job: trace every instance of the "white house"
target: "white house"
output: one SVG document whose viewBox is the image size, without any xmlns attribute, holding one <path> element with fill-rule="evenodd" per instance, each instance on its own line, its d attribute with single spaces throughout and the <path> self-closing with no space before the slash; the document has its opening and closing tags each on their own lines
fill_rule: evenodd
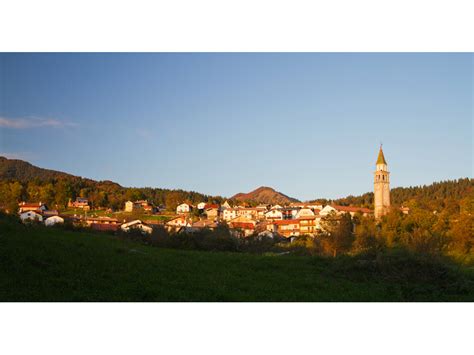
<svg viewBox="0 0 474 355">
<path fill-rule="evenodd" d="M 56 215 L 54 216 L 53 216 L 46 218 L 44 222 L 45 224 L 45 226 L 53 226 L 56 224 L 60 223 L 64 223 L 64 219 L 61 217 Z"/>
<path fill-rule="evenodd" d="M 265 218 L 269 220 L 281 220 L 283 219 L 283 215 L 282 211 L 274 209 L 271 210 L 265 213 Z"/>
<path fill-rule="evenodd" d="M 121 225 L 121 229 L 125 232 L 136 229 L 141 230 L 142 233 L 146 233 L 151 234 L 153 229 L 148 225 L 140 220 L 135 220 L 127 223 L 125 223 Z"/>
<path fill-rule="evenodd" d="M 219 214 L 219 208 L 213 207 L 208 207 L 210 208 L 206 208 L 204 213 L 205 213 L 208 219 L 214 219 L 218 218 Z"/>
<path fill-rule="evenodd" d="M 254 234 L 257 222 L 254 220 L 250 219 L 246 216 L 239 216 L 234 219 L 230 221 L 229 222 L 229 226 L 231 234 L 235 236 L 242 237 L 247 237 L 253 234 Z"/>
<path fill-rule="evenodd" d="M 125 212 L 132 212 L 134 207 L 134 203 L 131 201 L 126 201 L 125 204 Z"/>
<path fill-rule="evenodd" d="M 186 203 L 181 203 L 183 204 L 178 205 L 176 209 L 176 213 L 179 214 L 189 213 L 192 209 L 192 207 L 191 205 Z"/>
<path fill-rule="evenodd" d="M 203 230 L 204 229 L 208 229 L 213 230 L 218 227 L 218 222 L 216 222 L 212 220 L 201 220 L 192 224 L 191 227 L 185 227 L 183 231 L 190 233 L 198 232 Z"/>
<path fill-rule="evenodd" d="M 297 219 L 305 217 L 308 217 L 315 216 L 315 213 L 309 208 L 301 208 L 297 213 L 295 217 Z"/>
<path fill-rule="evenodd" d="M 237 212 L 236 210 L 231 208 L 227 208 L 222 211 L 222 217 L 225 221 L 229 221 L 237 217 Z"/>
<path fill-rule="evenodd" d="M 43 211 L 48 209 L 46 205 L 43 203 L 42 202 L 36 203 L 21 202 L 20 204 L 19 202 L 19 213 L 27 212 L 28 211 Z"/>
<path fill-rule="evenodd" d="M 322 216 L 325 216 L 332 212 L 337 213 L 338 211 L 333 207 L 329 205 L 327 205 L 318 213 Z"/>
<path fill-rule="evenodd" d="M 31 221 L 37 221 L 42 222 L 43 220 L 43 216 L 40 214 L 34 211 L 27 211 L 20 214 L 20 218 L 22 222 Z"/>
<path fill-rule="evenodd" d="M 272 206 L 271 207 L 270 209 L 272 210 L 277 209 L 282 209 L 283 207 L 277 204 Z"/>
<path fill-rule="evenodd" d="M 205 206 L 206 208 L 206 204 L 205 202 L 201 202 L 197 204 L 197 208 L 200 210 L 204 210 Z"/>
<path fill-rule="evenodd" d="M 184 215 L 182 215 L 172 219 L 165 224 L 167 230 L 170 231 L 177 231 L 183 227 L 189 227 L 192 225 Z"/>
</svg>

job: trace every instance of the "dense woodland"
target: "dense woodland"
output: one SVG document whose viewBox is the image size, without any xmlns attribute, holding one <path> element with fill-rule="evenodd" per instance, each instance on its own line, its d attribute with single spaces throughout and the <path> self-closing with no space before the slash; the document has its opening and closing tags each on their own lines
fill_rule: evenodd
<svg viewBox="0 0 474 355">
<path fill-rule="evenodd" d="M 397 206 L 408 206 L 415 201 L 418 205 L 431 210 L 438 210 L 444 208 L 446 200 L 453 199 L 458 200 L 468 195 L 474 189 L 474 179 L 464 178 L 456 180 L 452 180 L 437 182 L 429 185 L 406 187 L 398 187 L 390 190 L 390 197 L 392 205 Z M 333 203 L 346 206 L 358 206 L 362 207 L 373 208 L 374 196 L 373 192 L 369 192 L 358 196 L 348 196 L 340 199 L 330 200 L 322 198 L 313 200 L 312 202 L 319 202 L 324 204 Z"/>
<path fill-rule="evenodd" d="M 165 205 L 171 210 L 175 209 L 177 205 L 183 202 L 198 203 L 203 202 L 223 203 L 223 198 L 218 196 L 209 196 L 194 191 L 174 190 L 148 187 L 140 188 L 127 188 L 111 181 L 96 181 L 56 171 L 39 168 L 20 160 L 12 160 L 0 157 L 0 207 L 9 210 L 16 210 L 19 201 L 44 202 L 51 208 L 65 208 L 69 200 L 78 197 L 88 198 L 92 208 L 110 208 L 114 210 L 124 209 L 124 202 L 145 199 L 156 205 Z"/>
</svg>

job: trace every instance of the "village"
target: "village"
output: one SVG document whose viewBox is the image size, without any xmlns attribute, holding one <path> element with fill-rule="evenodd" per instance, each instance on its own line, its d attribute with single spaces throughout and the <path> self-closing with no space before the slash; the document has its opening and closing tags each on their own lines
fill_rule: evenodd
<svg viewBox="0 0 474 355">
<path fill-rule="evenodd" d="M 362 207 L 331 204 L 326 205 L 301 202 L 292 202 L 284 204 L 262 204 L 253 206 L 237 201 L 232 205 L 227 199 L 222 205 L 203 201 L 195 205 L 189 202 L 182 202 L 173 210 L 162 205 L 157 206 L 147 200 L 126 201 L 123 210 L 115 212 L 108 210 L 92 210 L 87 198 L 78 197 L 73 202 L 70 198 L 66 211 L 50 210 L 46 204 L 39 202 L 20 202 L 18 211 L 21 221 L 43 223 L 48 226 L 70 222 L 73 226 L 90 228 L 101 231 L 128 231 L 137 230 L 144 234 L 151 234 L 154 228 L 164 228 L 170 233 L 195 233 L 205 229 L 213 230 L 222 225 L 226 225 L 235 237 L 279 237 L 291 240 L 299 236 L 316 236 L 325 231 L 320 221 L 330 214 L 337 216 L 348 214 L 352 217 L 357 216 L 374 216 L 377 220 L 391 210 L 390 199 L 389 174 L 386 161 L 381 146 L 380 148 L 374 174 L 374 210 Z M 409 214 L 408 207 L 400 207 L 401 213 Z"/>
<path fill-rule="evenodd" d="M 51 226 L 69 221 L 76 226 L 82 226 L 101 231 L 121 231 L 139 230 L 145 233 L 152 233 L 154 227 L 164 227 L 169 233 L 194 233 L 204 229 L 212 230 L 223 224 L 227 225 L 234 236 L 241 237 L 260 236 L 273 237 L 277 236 L 288 238 L 305 235 L 314 236 L 321 232 L 321 218 L 331 213 L 338 215 L 349 213 L 352 217 L 359 213 L 364 216 L 373 214 L 372 210 L 365 208 L 348 206 L 312 204 L 308 203 L 291 203 L 287 205 L 274 205 L 262 204 L 255 207 L 240 205 L 231 206 L 227 200 L 222 205 L 202 202 L 195 206 L 190 203 L 180 203 L 173 214 L 166 213 L 166 206 L 155 206 L 146 200 L 132 201 L 126 201 L 123 211 L 116 212 L 117 217 L 105 216 L 99 216 L 91 210 L 87 198 L 78 198 L 68 203 L 68 210 L 61 214 L 58 210 L 49 210 L 47 205 L 43 203 L 20 202 L 19 207 L 19 216 L 24 223 L 33 222 L 43 223 L 47 226 Z"/>
</svg>

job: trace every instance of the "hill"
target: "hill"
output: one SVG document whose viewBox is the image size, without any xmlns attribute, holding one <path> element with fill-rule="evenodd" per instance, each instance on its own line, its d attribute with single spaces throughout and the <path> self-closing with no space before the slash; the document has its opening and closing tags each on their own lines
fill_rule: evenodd
<svg viewBox="0 0 474 355">
<path fill-rule="evenodd" d="M 412 261 L 401 260 L 393 265 L 385 261 L 380 269 L 348 258 L 330 260 L 316 257 L 261 255 L 241 253 L 193 251 L 165 249 L 150 246 L 106 234 L 65 230 L 38 226 L 25 226 L 13 220 L 9 221 L 0 215 L 0 301 L 411 301 L 474 301 L 473 273 L 463 276 L 459 268 L 450 269 L 437 264 L 417 263 L 415 268 Z"/>
<path fill-rule="evenodd" d="M 146 199 L 157 205 L 165 205 L 171 209 L 175 209 L 178 204 L 184 201 L 193 203 L 206 202 L 220 203 L 224 198 L 217 196 L 211 196 L 192 191 L 187 191 L 179 189 L 166 189 L 145 187 L 141 188 L 123 187 L 114 181 L 97 181 L 58 171 L 41 168 L 21 160 L 0 157 L 0 208 L 14 209 L 18 201 L 25 200 L 45 202 L 49 205 L 65 206 L 70 198 L 83 197 L 88 198 L 93 207 L 103 207 L 115 209 L 122 209 L 126 200 L 141 200 Z"/>
<path fill-rule="evenodd" d="M 274 204 L 285 204 L 293 202 L 299 202 L 299 200 L 288 196 L 269 187 L 262 186 L 248 193 L 239 193 L 235 195 L 231 198 L 232 200 L 243 201 L 251 201 L 259 203 Z"/>
<path fill-rule="evenodd" d="M 39 181 L 47 181 L 52 179 L 71 178 L 79 178 L 77 177 L 63 172 L 41 168 L 33 165 L 28 162 L 16 159 L 10 159 L 0 156 L 0 180 L 16 180 L 22 182 L 29 181 L 35 179 Z"/>
</svg>

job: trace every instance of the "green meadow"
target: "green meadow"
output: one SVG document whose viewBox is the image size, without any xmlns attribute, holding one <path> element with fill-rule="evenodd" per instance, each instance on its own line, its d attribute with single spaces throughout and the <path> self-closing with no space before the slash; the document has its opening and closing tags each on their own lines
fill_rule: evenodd
<svg viewBox="0 0 474 355">
<path fill-rule="evenodd" d="M 389 257 L 379 265 L 349 257 L 331 258 L 269 254 L 261 255 L 239 253 L 178 250 L 157 248 L 108 234 L 85 231 L 76 231 L 38 226 L 26 226 L 4 217 L 0 221 L 0 301 L 474 301 L 474 273 L 472 269 L 454 264 L 396 256 Z"/>
</svg>

